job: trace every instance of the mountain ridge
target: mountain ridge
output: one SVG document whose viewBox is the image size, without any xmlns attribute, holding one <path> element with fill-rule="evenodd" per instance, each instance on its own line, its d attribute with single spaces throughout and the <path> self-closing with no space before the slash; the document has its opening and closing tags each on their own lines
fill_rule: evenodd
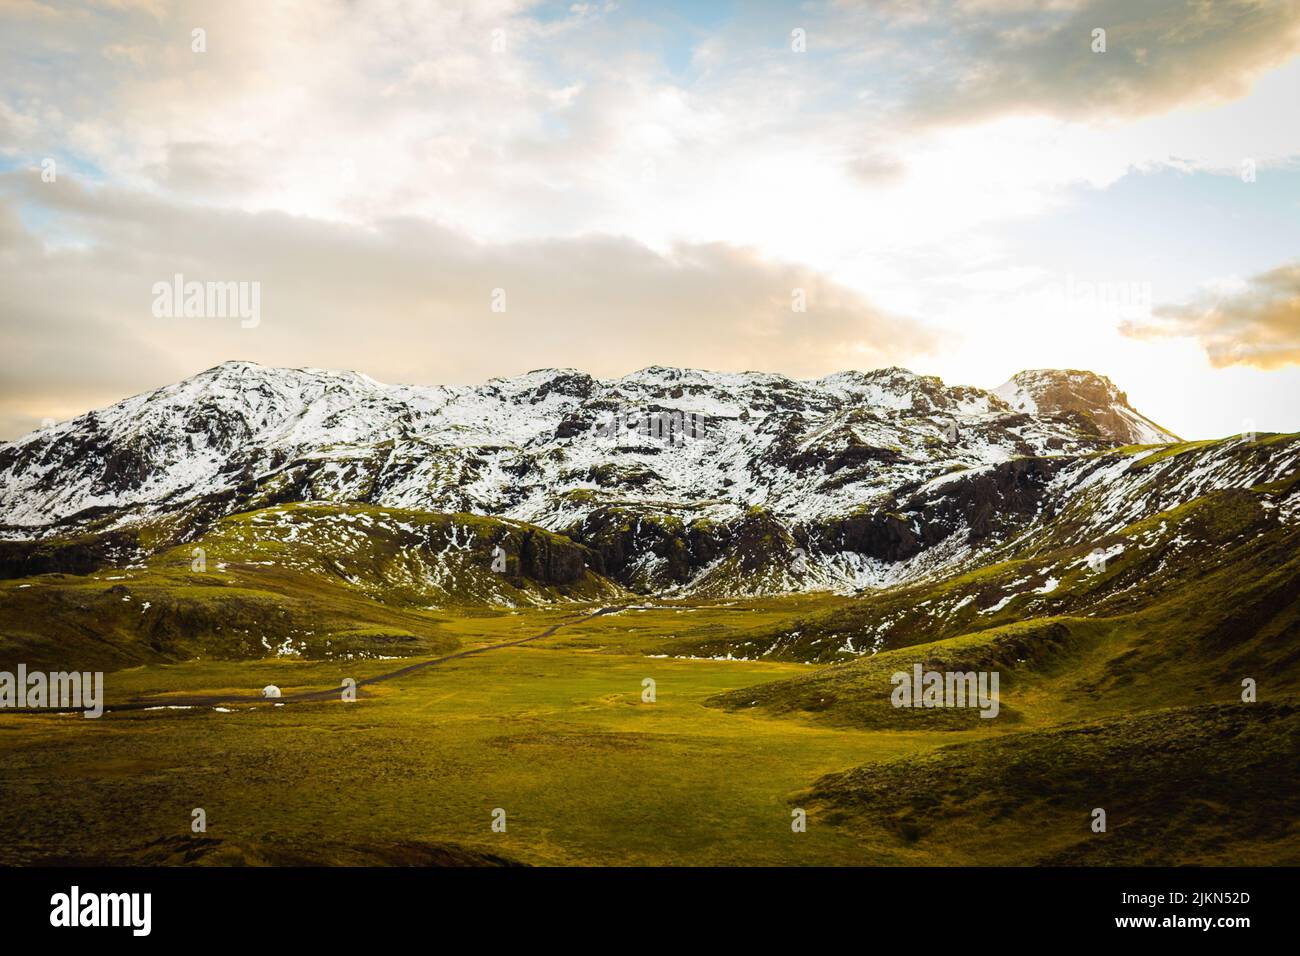
<svg viewBox="0 0 1300 956">
<path fill-rule="evenodd" d="M 608 381 L 571 369 L 541 369 L 475 386 L 386 385 L 356 371 L 270 368 L 244 361 L 233 361 L 0 446 L 0 542 L 6 542 L 4 568 L 85 569 L 111 541 L 114 561 L 197 539 L 222 516 L 297 502 L 349 503 L 443 514 L 465 513 L 518 522 L 566 537 L 591 552 L 594 570 L 633 590 L 720 595 L 885 586 L 954 567 L 1029 533 L 1042 533 L 1102 479 L 1123 484 L 1090 512 L 1128 522 L 1144 516 L 1161 481 L 1190 494 L 1239 485 L 1247 473 L 1276 479 L 1291 462 L 1287 454 L 1204 443 L 1194 460 L 1208 464 L 1207 476 L 1174 477 L 1194 459 L 1176 456 L 1155 469 L 1138 470 L 1133 438 L 1176 439 L 1140 414 L 1108 378 L 1076 369 L 1023 372 L 1004 387 L 1010 398 L 897 368 L 840 372 L 805 382 L 774 373 L 719 373 L 654 365 Z M 77 543 L 65 568 L 50 554 L 68 541 Z"/>
</svg>

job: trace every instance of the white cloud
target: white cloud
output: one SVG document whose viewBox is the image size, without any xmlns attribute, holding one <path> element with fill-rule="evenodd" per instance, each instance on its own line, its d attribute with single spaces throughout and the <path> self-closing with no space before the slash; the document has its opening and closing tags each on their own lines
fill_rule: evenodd
<svg viewBox="0 0 1300 956">
<path fill-rule="evenodd" d="M 1037 261 L 1009 260 L 1001 229 L 1068 210 L 1072 186 L 1107 188 L 1131 170 L 1179 161 L 1190 169 L 1233 170 L 1244 155 L 1265 169 L 1300 153 L 1300 126 L 1276 120 L 1292 111 L 1300 64 L 1284 64 L 1296 47 L 1297 3 L 1137 4 L 1107 0 L 1030 4 L 1019 0 L 802 6 L 790 12 L 748 13 L 707 29 L 664 12 L 657 24 L 610 4 L 579 4 L 557 14 L 518 1 L 430 4 L 403 1 L 158 2 L 7 6 L 0 16 L 0 53 L 12 67 L 0 83 L 0 156 L 29 170 L 55 155 L 69 182 L 100 182 L 111 188 L 67 195 L 14 194 L 28 227 L 4 233 L 34 274 L 5 288 L 27 310 L 39 295 L 68 295 L 32 359 L 43 363 L 77 326 L 142 356 L 132 363 L 111 347 L 68 364 L 108 396 L 129 368 L 174 376 L 223 359 L 248 343 L 234 334 L 133 340 L 134 283 L 182 271 L 240 278 L 264 265 L 297 338 L 271 329 L 256 340 L 266 362 L 358 365 L 384 378 L 479 379 L 526 363 L 576 365 L 607 374 L 654 362 L 769 367 L 807 375 L 921 354 L 923 327 L 883 316 L 911 315 L 948 332 L 946 369 L 984 385 L 1000 382 L 1009 353 L 1042 367 L 1067 350 L 1079 327 L 1012 301 L 1049 271 Z M 542 287 L 532 319 L 554 328 L 521 336 L 522 352 L 481 348 L 481 284 Z M 799 325 L 773 318 L 795 280 L 821 289 L 828 312 Z M 1112 335 L 1096 357 L 1113 365 L 1154 347 Z M 1095 21 L 1108 27 L 1109 52 L 1095 56 L 1077 34 Z M 1002 349 L 966 334 L 970 328 L 1036 336 Z M 791 27 L 807 28 L 808 53 L 789 50 Z M 207 53 L 191 52 L 190 30 L 207 30 Z M 356 341 L 360 315 L 383 341 Z M 35 326 L 29 310 L 9 320 Z"/>
</svg>

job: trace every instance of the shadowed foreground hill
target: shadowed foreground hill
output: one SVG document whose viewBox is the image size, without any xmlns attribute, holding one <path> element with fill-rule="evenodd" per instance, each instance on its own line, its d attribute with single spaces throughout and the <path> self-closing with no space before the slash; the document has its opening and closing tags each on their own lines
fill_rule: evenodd
<svg viewBox="0 0 1300 956">
<path fill-rule="evenodd" d="M 499 855 L 451 844 L 405 841 L 354 846 L 327 840 L 315 840 L 303 842 L 269 841 L 236 844 L 222 839 L 196 835 L 160 838 L 126 853 L 103 857 L 37 857 L 25 862 L 39 866 L 296 866 L 485 867 L 522 865 Z"/>
<path fill-rule="evenodd" d="M 925 755 L 880 763 L 823 777 L 793 800 L 819 821 L 879 839 L 882 844 L 907 848 L 919 862 L 1084 865 L 1300 865 L 1300 706 L 1260 703 L 1180 708 L 1051 730 L 1028 732 L 946 747 Z M 1092 832 L 1093 810 L 1106 811 L 1106 833 Z"/>
</svg>

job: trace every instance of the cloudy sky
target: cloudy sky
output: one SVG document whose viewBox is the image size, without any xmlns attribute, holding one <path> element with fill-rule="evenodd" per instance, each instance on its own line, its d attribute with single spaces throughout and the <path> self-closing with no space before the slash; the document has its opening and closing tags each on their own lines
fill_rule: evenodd
<svg viewBox="0 0 1300 956">
<path fill-rule="evenodd" d="M 1300 3 L 1289 0 L 971 0 L 850 3 L 417 3 L 401 0 L 0 2 L 0 439 L 184 377 L 228 359 L 361 370 L 385 382 L 468 383 L 552 365 L 614 376 L 652 364 L 819 375 L 898 364 L 957 383 L 994 387 L 1022 368 L 1083 367 L 1110 375 L 1140 410 L 1187 438 L 1300 427 Z M 258 282 L 260 309 L 256 326 L 233 315 L 158 315 L 157 282 Z"/>
</svg>

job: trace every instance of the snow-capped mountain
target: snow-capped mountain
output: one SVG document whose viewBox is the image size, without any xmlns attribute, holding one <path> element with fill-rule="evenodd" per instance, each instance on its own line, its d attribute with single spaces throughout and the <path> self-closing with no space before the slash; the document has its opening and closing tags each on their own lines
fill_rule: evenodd
<svg viewBox="0 0 1300 956">
<path fill-rule="evenodd" d="M 134 543 L 191 541 L 222 515 L 296 501 L 353 502 L 430 512 L 465 512 L 529 522 L 591 548 L 603 573 L 637 589 L 688 588 L 705 594 L 876 585 L 946 567 L 1059 511 L 1104 475 L 1114 491 L 1127 471 L 1100 453 L 1120 445 L 1173 441 L 1174 437 L 1139 414 L 1109 380 L 1089 372 L 1026 371 L 993 393 L 894 368 L 801 381 L 766 373 L 718 373 L 657 366 L 607 381 L 573 370 L 547 369 L 471 387 L 385 385 L 357 372 L 266 368 L 247 362 L 229 362 L 177 383 L 0 445 L 0 534 L 11 541 L 113 534 L 149 527 Z M 1263 474 L 1287 467 L 1286 456 L 1269 454 L 1251 467 Z M 1141 490 L 1160 469 L 1148 469 L 1129 494 L 1148 504 Z M 1211 469 L 1211 484 L 1233 469 Z"/>
<path fill-rule="evenodd" d="M 839 374 L 808 383 L 769 374 L 728 374 L 654 367 L 608 382 L 571 370 L 542 370 L 476 387 L 388 386 L 355 372 L 265 368 L 248 362 L 228 362 L 184 381 L 0 445 L 0 512 L 6 525 L 33 530 L 101 509 L 146 511 L 170 508 L 197 496 L 234 491 L 252 482 L 261 492 L 291 484 L 311 498 L 364 500 L 402 507 L 501 514 L 554 527 L 588 509 L 572 497 L 686 504 L 725 518 L 756 504 L 788 517 L 827 514 L 863 504 L 862 485 L 891 487 L 960 465 L 983 465 L 1020 456 L 1095 449 L 1129 437 L 1108 435 L 1061 414 L 1018 414 L 993 393 L 954 387 L 898 369 Z M 700 434 L 656 436 L 664 412 L 692 413 Z"/>
</svg>

